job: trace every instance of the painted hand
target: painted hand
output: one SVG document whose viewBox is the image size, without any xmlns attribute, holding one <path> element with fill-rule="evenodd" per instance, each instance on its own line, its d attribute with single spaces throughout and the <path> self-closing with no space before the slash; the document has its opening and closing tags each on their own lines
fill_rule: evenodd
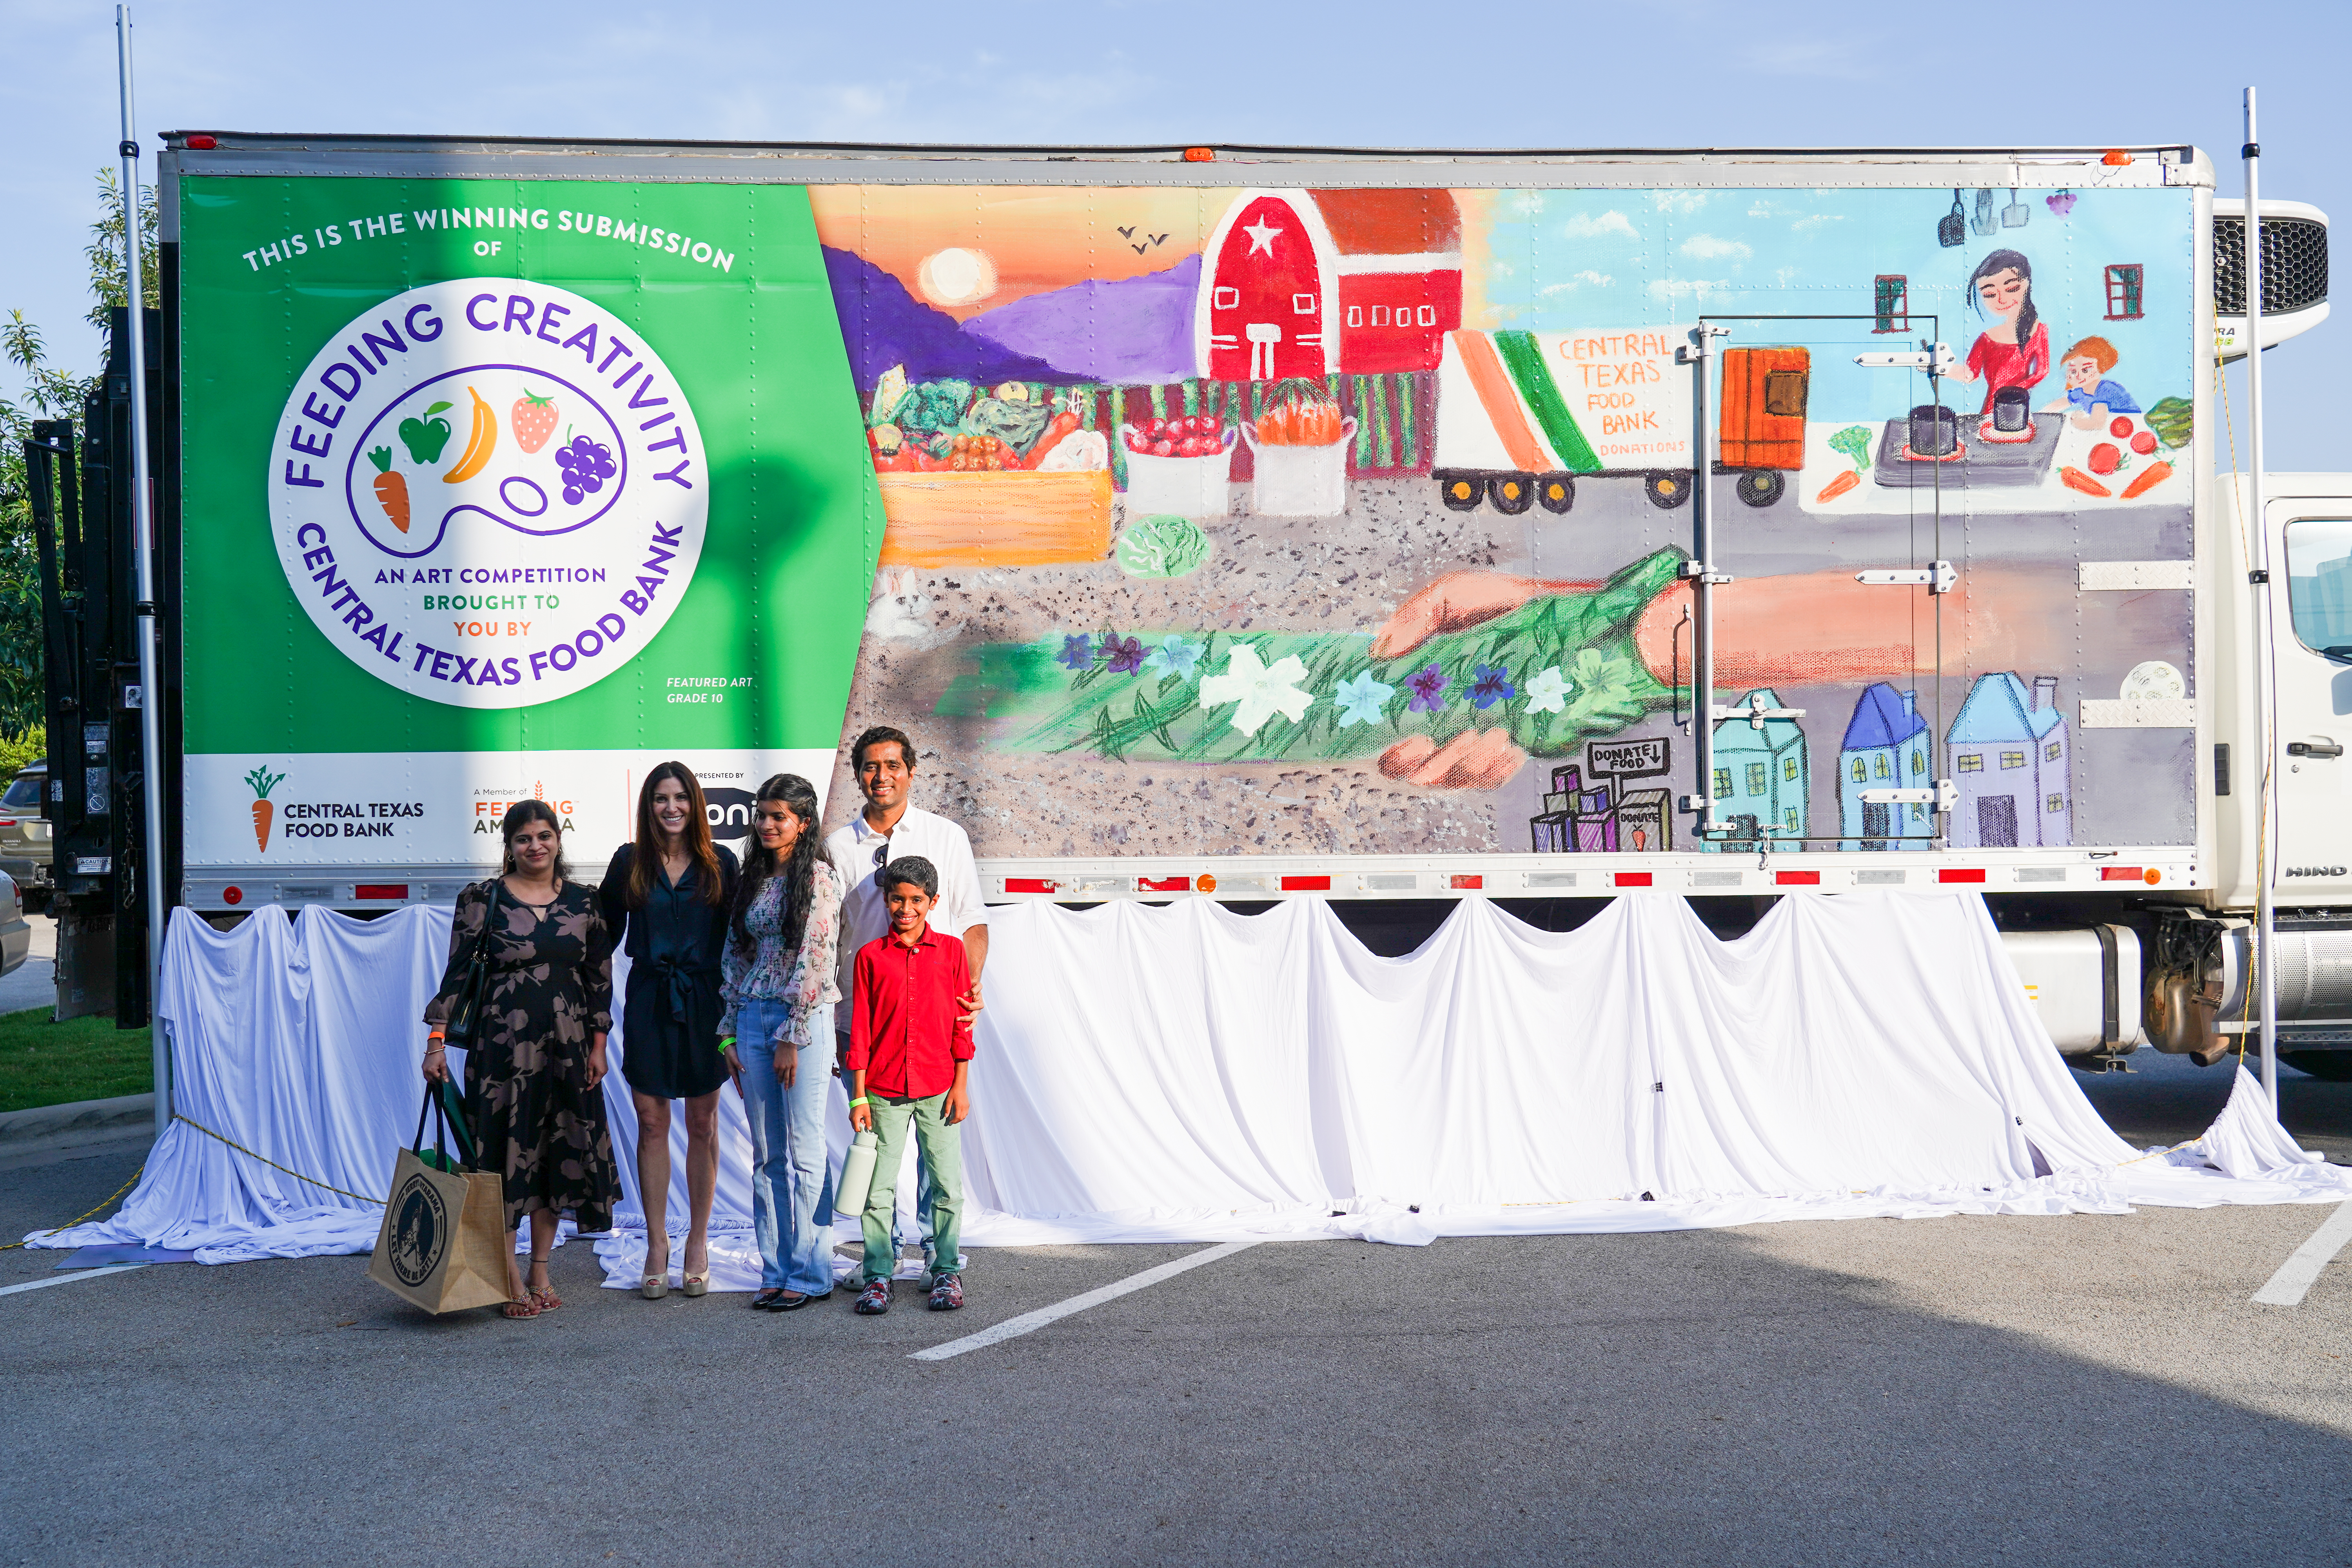
<svg viewBox="0 0 2352 1568">
<path fill-rule="evenodd" d="M 1535 597 L 1572 586 L 1563 583 L 1486 571 L 1463 571 L 1442 575 L 1406 599 L 1383 626 L 1370 647 L 1373 658 L 1391 658 L 1408 653 L 1433 636 L 1479 624 L 1513 611 Z"/>
<path fill-rule="evenodd" d="M 1528 753 L 1512 741 L 1507 730 L 1499 727 L 1489 731 L 1467 731 L 1440 747 L 1424 735 L 1409 736 L 1391 746 L 1380 757 L 1378 766 L 1386 776 L 1425 787 L 1495 789 L 1511 778 L 1528 760 Z"/>
</svg>

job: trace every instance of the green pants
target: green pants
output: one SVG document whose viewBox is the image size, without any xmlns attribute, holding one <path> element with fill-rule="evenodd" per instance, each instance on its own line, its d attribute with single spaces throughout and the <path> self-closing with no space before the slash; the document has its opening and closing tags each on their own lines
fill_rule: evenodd
<svg viewBox="0 0 2352 1568">
<path fill-rule="evenodd" d="M 921 1099 L 892 1099 L 872 1095 L 868 1103 L 877 1137 L 875 1174 L 862 1219 L 864 1241 L 864 1283 L 892 1277 L 897 1263 L 893 1231 L 895 1188 L 910 1120 L 920 1156 L 931 1181 L 931 1221 L 935 1272 L 954 1272 L 959 1257 L 962 1185 L 960 1127 L 944 1121 L 946 1094 Z"/>
</svg>

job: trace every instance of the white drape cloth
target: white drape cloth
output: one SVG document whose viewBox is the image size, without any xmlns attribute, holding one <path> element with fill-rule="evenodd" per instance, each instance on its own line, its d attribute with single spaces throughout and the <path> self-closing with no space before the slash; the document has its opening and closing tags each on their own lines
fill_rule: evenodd
<svg viewBox="0 0 2352 1568">
<path fill-rule="evenodd" d="M 2041 1027 L 1979 898 L 1960 894 L 1784 899 L 1746 938 L 1718 942 L 1678 898 L 1633 894 L 1571 933 L 1543 933 L 1475 899 L 1409 958 L 1371 955 L 1319 900 L 1242 917 L 1206 900 L 1070 910 L 1032 903 L 995 910 L 965 1151 L 971 1246 L 1340 1236 L 1418 1244 L 1442 1235 L 1651 1230 L 1790 1219 L 1985 1213 L 2125 1212 L 2130 1205 L 2336 1201 L 2352 1195 L 2352 1174 L 2295 1147 L 2248 1078 L 2201 1144 L 2167 1158 L 2135 1152 L 2105 1127 Z M 354 1194 L 379 1194 L 417 1118 L 423 1006 L 442 973 L 449 912 L 415 908 L 368 922 L 310 908 L 295 920 L 269 908 L 226 933 L 177 911 L 158 998 L 173 1036 L 177 1110 L 259 1155 Z M 296 1179 L 175 1122 L 119 1214 L 38 1243 L 193 1248 L 205 1263 L 369 1250 L 381 1209 Z M 721 1171 L 714 1222 L 714 1287 L 751 1289 L 748 1139 L 739 1097 L 721 1091 Z M 645 1247 L 619 1041 L 606 1094 L 626 1195 L 599 1251 L 614 1284 L 633 1284 Z M 683 1116 L 674 1117 L 669 1230 L 685 1226 Z M 832 1116 L 835 1161 L 847 1131 L 838 1087 Z"/>
</svg>

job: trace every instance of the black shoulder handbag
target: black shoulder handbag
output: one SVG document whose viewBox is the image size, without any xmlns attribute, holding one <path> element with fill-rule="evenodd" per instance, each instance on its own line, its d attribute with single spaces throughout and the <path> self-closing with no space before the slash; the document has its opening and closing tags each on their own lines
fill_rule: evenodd
<svg viewBox="0 0 2352 1568">
<path fill-rule="evenodd" d="M 492 970 L 491 947 L 502 889 L 499 878 L 488 879 L 489 905 L 481 931 L 475 943 L 467 971 L 442 1027 L 445 1045 L 460 1048 L 471 1047 L 478 1027 L 480 1008 L 489 988 Z"/>
</svg>

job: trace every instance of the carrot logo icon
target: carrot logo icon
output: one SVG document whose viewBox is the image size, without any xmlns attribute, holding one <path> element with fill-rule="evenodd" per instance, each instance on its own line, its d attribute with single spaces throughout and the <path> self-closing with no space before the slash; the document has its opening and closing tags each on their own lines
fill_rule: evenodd
<svg viewBox="0 0 2352 1568">
<path fill-rule="evenodd" d="M 265 766 L 258 766 L 245 776 L 245 780 L 255 791 L 257 798 L 252 803 L 251 812 L 257 848 L 266 851 L 274 816 L 274 806 L 268 797 L 270 791 L 284 779 L 285 774 L 269 773 Z"/>
</svg>

